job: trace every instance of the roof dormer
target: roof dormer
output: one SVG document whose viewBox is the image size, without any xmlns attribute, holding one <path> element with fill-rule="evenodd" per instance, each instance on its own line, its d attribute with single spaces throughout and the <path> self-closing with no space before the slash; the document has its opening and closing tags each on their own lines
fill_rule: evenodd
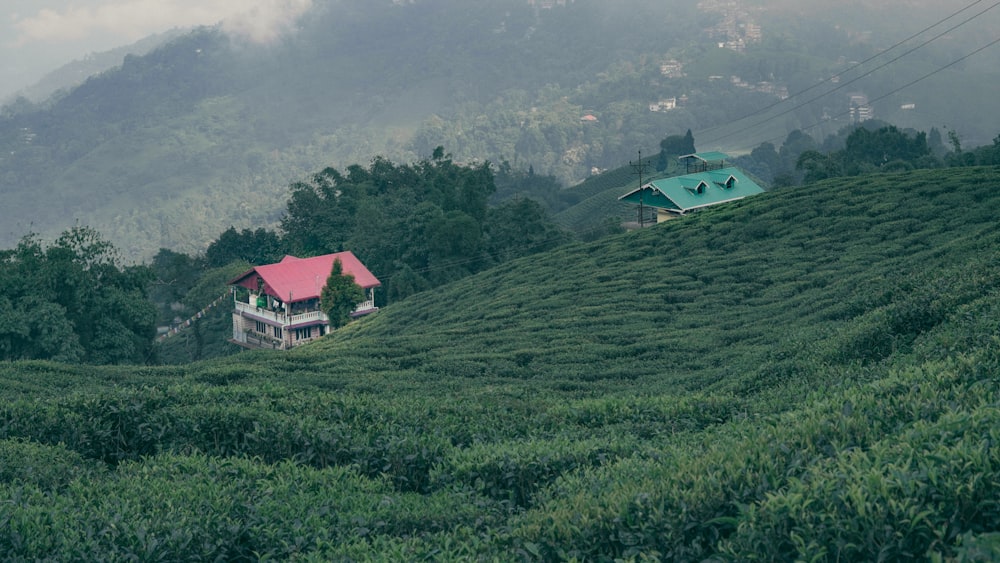
<svg viewBox="0 0 1000 563">
<path fill-rule="evenodd" d="M 699 195 L 705 193 L 709 185 L 706 181 L 702 180 L 693 185 L 689 184 L 683 186 L 687 191 L 693 195 Z"/>
<path fill-rule="evenodd" d="M 733 175 L 729 175 L 724 182 L 715 181 L 715 183 L 721 188 L 728 190 L 734 188 L 738 180 Z"/>
</svg>

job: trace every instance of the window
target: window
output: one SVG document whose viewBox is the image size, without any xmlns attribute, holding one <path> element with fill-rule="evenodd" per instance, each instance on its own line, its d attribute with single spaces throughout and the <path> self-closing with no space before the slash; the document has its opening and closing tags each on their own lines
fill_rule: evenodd
<svg viewBox="0 0 1000 563">
<path fill-rule="evenodd" d="M 271 328 L 273 328 L 273 336 L 277 338 L 282 338 L 282 334 L 283 332 L 281 327 L 275 326 Z"/>
<path fill-rule="evenodd" d="M 267 324 L 264 323 L 260 321 L 256 321 L 256 332 L 266 334 L 267 332 Z"/>
<path fill-rule="evenodd" d="M 302 328 L 295 329 L 295 336 L 296 340 L 307 339 L 312 337 L 312 327 L 306 327 Z"/>
</svg>

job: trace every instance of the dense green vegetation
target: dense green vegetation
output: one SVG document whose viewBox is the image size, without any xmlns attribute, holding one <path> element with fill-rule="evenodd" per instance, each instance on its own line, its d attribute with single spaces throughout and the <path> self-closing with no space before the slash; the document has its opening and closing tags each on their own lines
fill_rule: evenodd
<svg viewBox="0 0 1000 563">
<path fill-rule="evenodd" d="M 621 167 L 640 149 L 653 153 L 661 139 L 693 130 L 704 148 L 744 153 L 766 141 L 777 145 L 789 130 L 823 124 L 809 133 L 821 138 L 847 123 L 841 116 L 850 101 L 843 89 L 773 119 L 796 100 L 759 114 L 778 100 L 760 84 L 801 92 L 822 78 L 843 74 L 844 83 L 868 69 L 848 70 L 850 63 L 878 53 L 934 17 L 906 5 L 907 18 L 865 18 L 875 7 L 855 5 L 822 22 L 787 6 L 765 11 L 747 1 L 748 20 L 762 25 L 762 41 L 749 43 L 744 53 L 718 48 L 718 25 L 725 16 L 710 3 L 578 0 L 550 10 L 534 10 L 526 0 L 424 0 L 413 2 L 344 0 L 317 3 L 293 34 L 267 46 L 245 44 L 213 28 L 187 33 L 144 55 L 124 57 L 120 65 L 42 104 L 23 100 L 0 109 L 0 225 L 0 247 L 12 246 L 28 231 L 52 239 L 77 220 L 104 233 L 129 258 L 146 262 L 162 247 L 190 254 L 201 253 L 224 228 L 276 228 L 290 184 L 327 166 L 367 165 L 377 153 L 394 162 L 414 162 L 441 145 L 454 152 L 456 162 L 504 162 L 571 186 L 597 170 Z M 905 128 L 924 129 L 945 124 L 962 134 L 968 149 L 990 141 L 996 125 L 980 118 L 989 113 L 998 75 L 985 56 L 935 75 L 880 103 L 876 114 Z M 982 37 L 965 28 L 852 85 L 874 98 L 979 46 Z M 650 104 L 673 98 L 686 101 L 671 111 L 649 112 Z M 674 60 L 683 68 L 665 75 L 661 66 Z M 907 113 L 897 109 L 902 102 L 914 102 L 918 109 Z"/>
<path fill-rule="evenodd" d="M 335 329 L 345 325 L 351 320 L 351 314 L 365 298 L 365 292 L 355 281 L 353 275 L 344 273 L 340 260 L 335 260 L 330 274 L 322 290 L 321 297 L 321 310 L 328 316 L 330 327 Z"/>
<path fill-rule="evenodd" d="M 1000 136 L 995 137 L 992 143 L 965 150 L 957 134 L 953 131 L 948 132 L 951 149 L 946 148 L 939 130 L 931 128 L 930 132 L 903 130 L 879 120 L 870 120 L 848 126 L 829 136 L 820 143 L 800 130 L 793 131 L 777 151 L 772 143 L 762 143 L 749 154 L 735 158 L 734 162 L 776 186 L 785 186 L 800 183 L 811 183 L 830 178 L 932 168 L 992 165 L 1000 164 Z"/>
<path fill-rule="evenodd" d="M 223 341 L 232 329 L 216 311 L 206 316 L 203 307 L 228 290 L 227 282 L 250 266 L 278 262 L 286 253 L 305 257 L 350 250 L 382 281 L 374 296 L 379 306 L 442 285 L 521 256 L 543 252 L 571 240 L 572 235 L 555 224 L 542 204 L 527 195 L 537 195 L 551 206 L 576 196 L 564 197 L 552 178 L 516 173 L 505 165 L 497 168 L 507 199 L 488 204 L 497 191 L 494 169 L 490 164 L 465 166 L 454 163 L 441 146 L 435 149 L 432 158 L 401 166 L 379 156 L 367 167 L 352 164 L 345 173 L 329 167 L 292 187 L 280 232 L 263 229 L 224 230 L 202 255 L 192 256 L 162 248 L 153 259 L 150 268 L 155 277 L 150 293 L 159 313 L 158 327 L 175 326 L 200 310 L 204 321 L 191 336 L 162 342 L 157 359 L 170 363 L 204 359 L 237 351 L 231 346 L 206 345 L 206 341 Z M 339 320 L 348 321 L 353 297 L 340 303 L 346 310 Z"/>
<path fill-rule="evenodd" d="M 1000 320 L 1000 169 L 976 167 L 844 178 L 774 191 L 644 230 L 558 247 L 399 301 L 304 348 L 281 354 L 258 352 L 182 367 L 89 367 L 29 361 L 2 364 L 0 389 L 0 550 L 12 559 L 61 559 L 548 560 L 991 560 L 1000 555 L 1000 451 L 995 446 L 1000 426 Z"/>
<path fill-rule="evenodd" d="M 148 298 L 147 288 L 151 280 L 151 270 L 142 266 L 123 266 L 115 248 L 92 229 L 77 227 L 65 232 L 50 245 L 44 245 L 34 236 L 25 236 L 15 249 L 0 251 L 0 361 L 27 359 L 50 359 L 64 362 L 109 363 L 144 363 L 150 361 L 153 351 L 152 340 L 155 329 L 155 308 Z"/>
<path fill-rule="evenodd" d="M 281 225 L 283 245 L 298 255 L 317 255 L 351 249 L 376 275 L 385 277 L 383 290 L 390 301 L 425 289 L 436 287 L 516 256 L 544 251 L 566 241 L 568 237 L 553 226 L 539 204 L 529 199 L 505 201 L 490 208 L 488 201 L 495 191 L 494 174 L 490 165 L 462 166 L 454 163 L 441 147 L 436 147 L 431 158 L 409 165 L 397 165 L 381 157 L 374 159 L 369 167 L 349 166 L 346 175 L 330 167 L 315 175 L 310 181 L 295 184 Z"/>
</svg>

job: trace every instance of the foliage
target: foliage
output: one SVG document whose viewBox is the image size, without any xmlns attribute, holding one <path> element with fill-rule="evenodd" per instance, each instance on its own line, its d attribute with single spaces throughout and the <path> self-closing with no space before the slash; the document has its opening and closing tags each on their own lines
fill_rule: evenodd
<svg viewBox="0 0 1000 563">
<path fill-rule="evenodd" d="M 882 172 L 888 173 L 948 166 L 956 167 L 994 164 L 1000 161 L 996 156 L 1000 141 L 995 140 L 992 146 L 978 147 L 974 152 L 964 153 L 954 130 L 949 133 L 953 148 L 951 152 L 944 153 L 940 132 L 932 127 L 930 134 L 911 130 L 901 130 L 895 126 L 878 120 L 869 120 L 862 123 L 845 127 L 826 138 L 820 146 L 802 131 L 792 131 L 776 155 L 773 145 L 765 142 L 746 155 L 734 159 L 737 164 L 778 187 L 804 183 L 814 183 L 825 179 Z"/>
<path fill-rule="evenodd" d="M 689 128 L 684 136 L 672 135 L 667 137 L 660 141 L 660 151 L 656 167 L 656 171 L 664 171 L 668 168 L 671 158 L 675 158 L 679 156 L 697 153 L 692 132 Z"/>
<path fill-rule="evenodd" d="M 206 264 L 209 268 L 217 268 L 225 266 L 235 261 L 240 261 L 256 265 L 262 265 L 280 261 L 285 253 L 278 235 L 274 232 L 261 228 L 255 230 L 245 229 L 238 233 L 234 227 L 230 227 L 216 238 L 208 247 L 205 252 L 204 257 Z"/>
<path fill-rule="evenodd" d="M 509 162 L 505 161 L 496 166 L 495 179 L 496 190 L 491 199 L 491 203 L 495 204 L 503 201 L 525 197 L 534 199 L 544 206 L 549 213 L 557 213 L 579 202 L 578 192 L 564 188 L 554 176 L 537 174 L 531 166 L 525 171 L 515 169 Z"/>
<path fill-rule="evenodd" d="M 14 246 L 28 230 L 53 238 L 75 218 L 100 230 L 131 259 L 148 261 L 163 247 L 192 255 L 203 253 L 222 228 L 275 230 L 291 183 L 329 165 L 343 170 L 378 153 L 396 162 L 412 162 L 440 146 L 450 147 L 457 162 L 510 162 L 514 168 L 570 186 L 600 170 L 619 167 L 641 150 L 653 156 L 660 141 L 688 130 L 714 132 L 702 146 L 740 154 L 766 141 L 778 145 L 790 130 L 822 124 L 817 138 L 847 124 L 843 118 L 826 119 L 848 105 L 848 96 L 831 94 L 779 117 L 761 111 L 780 100 L 758 89 L 785 86 L 792 93 L 815 87 L 818 76 L 852 79 L 841 61 L 864 60 L 885 50 L 889 38 L 905 36 L 896 17 L 866 17 L 876 5 L 854 6 L 843 25 L 815 21 L 814 13 L 783 8 L 757 13 L 765 37 L 741 53 L 717 47 L 720 38 L 711 31 L 724 17 L 707 4 L 624 0 L 614 8 L 588 0 L 542 10 L 522 0 L 475 1 L 475 10 L 456 0 L 425 2 L 316 3 L 287 40 L 261 47 L 226 35 L 223 28 L 203 28 L 179 34 L 145 55 L 119 58 L 120 64 L 37 106 L 22 98 L 0 110 L 0 224 L 0 247 Z M 961 160 L 981 163 L 972 151 L 996 134 L 986 115 L 997 75 L 972 63 L 946 69 L 905 89 L 921 109 L 907 113 L 889 110 L 899 106 L 886 99 L 886 119 L 915 128 L 947 123 L 966 136 Z M 907 56 L 913 76 L 940 70 L 946 58 L 979 40 L 974 34 L 956 34 Z M 770 183 L 795 184 L 797 152 L 782 161 L 782 169 L 745 168 Z M 899 71 L 864 76 L 854 87 L 872 93 L 894 90 Z M 650 112 L 649 104 L 667 97 L 688 100 L 671 111 Z M 555 214 L 565 193 L 548 190 L 544 205 Z M 683 65 L 683 75 L 664 75 L 661 64 L 675 60 Z M 917 7 L 906 21 L 920 21 Z"/>
<path fill-rule="evenodd" d="M 353 275 L 343 272 L 342 262 L 338 258 L 333 264 L 332 270 L 321 292 L 320 305 L 321 309 L 328 317 L 331 328 L 338 328 L 349 322 L 353 311 L 365 298 L 364 290 L 354 280 Z"/>
<path fill-rule="evenodd" d="M 225 296 L 218 306 L 204 311 L 203 316 L 179 333 L 159 342 L 157 346 L 157 360 L 164 364 L 180 364 L 237 353 L 242 348 L 228 341 L 232 332 L 232 313 L 229 281 L 248 271 L 252 267 L 248 262 L 236 261 L 223 267 L 198 270 L 197 282 L 176 302 L 169 309 L 178 317 L 165 320 L 164 326 L 172 326 L 179 320 L 190 318 L 207 305 Z"/>
<path fill-rule="evenodd" d="M 828 180 L 811 186 L 776 190 L 633 233 L 557 247 L 410 297 L 307 346 L 281 354 L 262 351 L 180 367 L 93 366 L 36 361 L 8 362 L 0 376 L 0 550 L 12 559 L 76 559 L 527 560 L 988 560 L 996 552 L 1000 463 L 997 447 L 1000 350 L 999 172 L 994 166 L 915 171 Z"/>
<path fill-rule="evenodd" d="M 518 257 L 550 250 L 562 244 L 570 241 L 570 235 L 552 222 L 541 205 L 531 199 L 518 199 L 508 201 L 488 210 L 487 220 L 484 229 L 484 234 L 486 251 L 495 263 L 499 264 Z"/>
<path fill-rule="evenodd" d="M 150 358 L 156 313 L 148 299 L 147 288 L 151 279 L 150 270 L 143 266 L 120 266 L 116 250 L 95 231 L 86 227 L 75 227 L 64 232 L 55 242 L 46 246 L 35 236 L 25 236 L 16 248 L 0 252 L 0 289 L 0 356 L 3 360 L 40 359 L 101 364 L 146 362 Z"/>
<path fill-rule="evenodd" d="M 489 163 L 466 166 L 457 164 L 438 146 L 431 158 L 407 165 L 399 165 L 381 157 L 374 158 L 368 168 L 352 164 L 345 174 L 331 167 L 315 175 L 310 182 L 295 184 L 282 223 L 283 245 L 303 254 L 322 254 L 350 249 L 382 280 L 384 295 L 395 300 L 429 287 L 436 287 L 511 258 L 546 250 L 566 240 L 566 235 L 553 226 L 539 205 L 530 200 L 522 200 L 490 209 L 486 203 L 495 190 L 494 175 Z"/>
<path fill-rule="evenodd" d="M 150 290 L 150 299 L 160 307 L 158 320 L 161 324 L 170 322 L 176 313 L 175 308 L 196 283 L 204 270 L 204 266 L 200 260 L 183 253 L 161 248 L 155 256 L 149 265 L 153 278 Z"/>
</svg>

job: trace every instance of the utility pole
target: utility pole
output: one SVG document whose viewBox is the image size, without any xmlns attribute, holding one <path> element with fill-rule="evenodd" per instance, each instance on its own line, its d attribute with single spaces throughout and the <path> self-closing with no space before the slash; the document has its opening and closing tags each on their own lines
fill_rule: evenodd
<svg viewBox="0 0 1000 563">
<path fill-rule="evenodd" d="M 642 176 L 649 162 L 643 162 L 640 149 L 638 152 L 638 161 L 636 162 L 629 161 L 629 165 L 632 169 L 634 174 L 638 174 L 639 186 L 639 200 L 638 221 L 641 230 L 644 226 L 644 222 L 643 187 Z"/>
</svg>

